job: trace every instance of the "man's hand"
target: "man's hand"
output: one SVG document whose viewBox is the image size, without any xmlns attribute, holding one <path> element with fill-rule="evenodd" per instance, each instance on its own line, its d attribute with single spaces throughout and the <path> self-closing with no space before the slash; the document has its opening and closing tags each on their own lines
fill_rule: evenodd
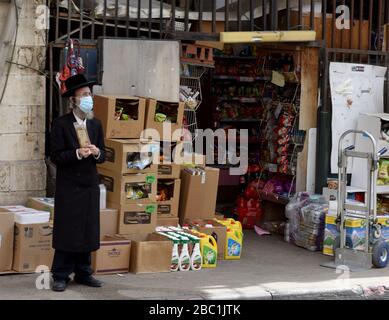
<svg viewBox="0 0 389 320">
<path fill-rule="evenodd" d="M 92 144 L 88 146 L 89 149 L 91 153 L 94 157 L 97 157 L 100 153 L 99 147 L 98 149 L 94 144 L 93 146 Z"/>
<path fill-rule="evenodd" d="M 89 157 L 92 153 L 89 147 L 87 148 L 80 148 L 78 149 L 78 153 L 81 157 L 85 158 Z"/>
</svg>

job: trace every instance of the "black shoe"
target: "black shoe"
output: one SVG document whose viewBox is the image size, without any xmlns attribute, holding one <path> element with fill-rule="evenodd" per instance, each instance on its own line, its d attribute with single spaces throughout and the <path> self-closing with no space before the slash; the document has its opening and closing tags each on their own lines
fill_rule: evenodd
<svg viewBox="0 0 389 320">
<path fill-rule="evenodd" d="M 62 292 L 66 290 L 67 282 L 64 280 L 55 280 L 52 286 L 52 290 L 56 292 Z"/>
<path fill-rule="evenodd" d="M 104 284 L 100 281 L 91 276 L 90 276 L 80 279 L 76 277 L 74 279 L 75 282 L 77 283 L 91 287 L 102 287 L 103 285 Z"/>
</svg>

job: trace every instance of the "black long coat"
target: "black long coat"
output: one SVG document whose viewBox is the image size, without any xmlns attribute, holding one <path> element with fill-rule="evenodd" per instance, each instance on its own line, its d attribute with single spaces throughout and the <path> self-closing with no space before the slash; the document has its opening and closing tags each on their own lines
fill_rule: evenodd
<svg viewBox="0 0 389 320">
<path fill-rule="evenodd" d="M 54 215 L 53 248 L 57 250 L 68 252 L 91 252 L 99 249 L 100 227 L 99 211 L 100 197 L 99 182 L 96 165 L 105 161 L 105 151 L 103 131 L 100 121 L 96 119 L 87 120 L 87 129 L 91 143 L 96 145 L 100 149 L 101 153 L 100 157 L 97 161 L 92 155 L 85 159 L 78 160 L 75 149 L 80 148 L 74 126 L 75 118 L 72 112 L 70 113 L 54 120 L 51 135 L 51 160 L 57 167 L 55 201 Z"/>
</svg>

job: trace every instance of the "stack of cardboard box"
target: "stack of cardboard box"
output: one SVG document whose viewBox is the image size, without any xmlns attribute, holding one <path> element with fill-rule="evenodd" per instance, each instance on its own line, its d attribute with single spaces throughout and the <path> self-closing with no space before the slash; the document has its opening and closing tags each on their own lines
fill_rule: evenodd
<svg viewBox="0 0 389 320">
<path fill-rule="evenodd" d="M 168 142 L 173 140 L 173 131 L 182 128 L 184 107 L 182 103 L 164 102 L 136 97 L 122 96 L 95 96 L 95 114 L 102 122 L 105 134 L 106 156 L 106 162 L 98 166 L 100 181 L 106 186 L 108 206 L 118 209 L 119 215 L 116 239 L 106 238 L 101 249 L 92 258 L 98 260 L 103 250 L 107 254 L 113 255 L 113 251 L 108 248 L 109 241 L 114 241 L 118 246 L 122 240 L 124 244 L 126 240 L 131 242 L 131 256 L 130 271 L 135 273 L 148 272 L 161 272 L 168 271 L 170 267 L 169 259 L 171 252 L 171 246 L 170 242 L 153 234 L 158 223 L 158 214 L 162 214 L 166 218 L 175 218 L 178 223 L 178 205 L 180 189 L 180 168 L 172 164 L 158 166 L 160 155 L 160 144 L 164 133 Z M 150 265 L 147 261 L 153 257 L 163 255 L 165 258 Z M 172 124 L 167 135 L 164 131 L 163 124 L 165 120 Z M 102 268 L 97 272 L 105 273 L 116 268 Z M 158 196 L 161 201 L 157 202 L 157 192 L 164 188 L 163 196 Z"/>
<path fill-rule="evenodd" d="M 52 248 L 52 223 L 50 220 L 50 212 L 40 211 L 22 206 L 4 206 L 0 208 L 0 272 L 9 272 L 12 270 L 16 272 L 35 272 L 38 267 L 42 267 L 42 271 L 50 269 L 54 252 Z"/>
</svg>

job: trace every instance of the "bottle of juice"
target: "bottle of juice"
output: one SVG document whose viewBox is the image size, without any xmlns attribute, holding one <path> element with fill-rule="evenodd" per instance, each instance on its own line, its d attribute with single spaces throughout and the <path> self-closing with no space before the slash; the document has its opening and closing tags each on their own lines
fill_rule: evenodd
<svg viewBox="0 0 389 320">
<path fill-rule="evenodd" d="M 239 260 L 241 256 L 242 247 L 243 243 L 243 234 L 241 231 L 227 227 L 226 247 L 225 252 L 225 259 L 228 260 Z"/>
</svg>

